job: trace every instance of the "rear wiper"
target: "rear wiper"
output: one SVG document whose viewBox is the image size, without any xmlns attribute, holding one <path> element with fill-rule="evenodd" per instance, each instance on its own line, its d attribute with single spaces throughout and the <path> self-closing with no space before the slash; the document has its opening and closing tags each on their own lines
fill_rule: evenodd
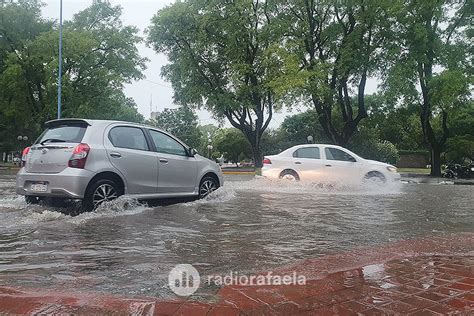
<svg viewBox="0 0 474 316">
<path fill-rule="evenodd" d="M 48 138 L 48 139 L 43 140 L 45 141 L 40 142 L 41 145 L 43 145 L 47 142 L 66 142 L 65 140 L 52 138 Z"/>
</svg>

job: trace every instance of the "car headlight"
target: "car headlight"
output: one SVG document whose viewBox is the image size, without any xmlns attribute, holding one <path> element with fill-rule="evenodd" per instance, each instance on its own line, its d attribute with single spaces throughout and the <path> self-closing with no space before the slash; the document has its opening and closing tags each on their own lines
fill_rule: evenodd
<svg viewBox="0 0 474 316">
<path fill-rule="evenodd" d="M 387 166 L 386 169 L 391 172 L 395 172 L 393 173 L 397 172 L 397 168 L 393 166 Z"/>
</svg>

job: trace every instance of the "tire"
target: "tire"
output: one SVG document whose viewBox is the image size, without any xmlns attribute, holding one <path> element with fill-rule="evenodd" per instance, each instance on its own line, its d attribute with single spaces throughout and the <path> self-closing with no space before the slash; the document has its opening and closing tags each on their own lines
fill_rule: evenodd
<svg viewBox="0 0 474 316">
<path fill-rule="evenodd" d="M 106 179 L 99 179 L 90 185 L 87 190 L 82 201 L 82 206 L 85 211 L 92 211 L 104 202 L 111 201 L 117 198 L 123 194 L 123 192 L 118 184 L 112 180 Z"/>
<path fill-rule="evenodd" d="M 199 197 L 200 199 L 204 198 L 212 192 L 218 189 L 219 188 L 219 184 L 217 180 L 213 177 L 209 176 L 205 176 L 201 181 L 199 187 Z"/>
<path fill-rule="evenodd" d="M 299 176 L 297 172 L 293 170 L 283 170 L 280 174 L 279 178 L 282 179 L 292 181 L 300 181 L 300 180 Z"/>
<path fill-rule="evenodd" d="M 26 195 L 25 198 L 26 203 L 29 204 L 34 204 L 32 205 L 39 204 L 43 199 L 44 198 L 37 196 L 32 196 Z"/>
<path fill-rule="evenodd" d="M 381 173 L 377 171 L 370 171 L 364 176 L 364 180 L 367 181 L 369 181 L 373 183 L 386 183 L 386 177 Z"/>
</svg>

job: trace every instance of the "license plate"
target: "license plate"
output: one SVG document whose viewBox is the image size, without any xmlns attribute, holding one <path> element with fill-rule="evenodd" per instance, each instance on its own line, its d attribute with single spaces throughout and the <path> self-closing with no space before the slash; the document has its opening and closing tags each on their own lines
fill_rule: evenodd
<svg viewBox="0 0 474 316">
<path fill-rule="evenodd" d="M 39 183 L 35 183 L 31 185 L 31 191 L 40 192 L 46 192 L 47 190 L 47 185 L 45 184 Z"/>
</svg>

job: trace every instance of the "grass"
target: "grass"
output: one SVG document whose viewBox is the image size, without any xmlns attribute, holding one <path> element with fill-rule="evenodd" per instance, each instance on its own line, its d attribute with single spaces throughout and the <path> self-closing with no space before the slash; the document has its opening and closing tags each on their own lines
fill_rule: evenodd
<svg viewBox="0 0 474 316">
<path fill-rule="evenodd" d="M 428 168 L 398 168 L 398 172 L 407 173 L 413 173 L 426 174 L 430 174 L 430 171 L 432 171 Z"/>
</svg>

